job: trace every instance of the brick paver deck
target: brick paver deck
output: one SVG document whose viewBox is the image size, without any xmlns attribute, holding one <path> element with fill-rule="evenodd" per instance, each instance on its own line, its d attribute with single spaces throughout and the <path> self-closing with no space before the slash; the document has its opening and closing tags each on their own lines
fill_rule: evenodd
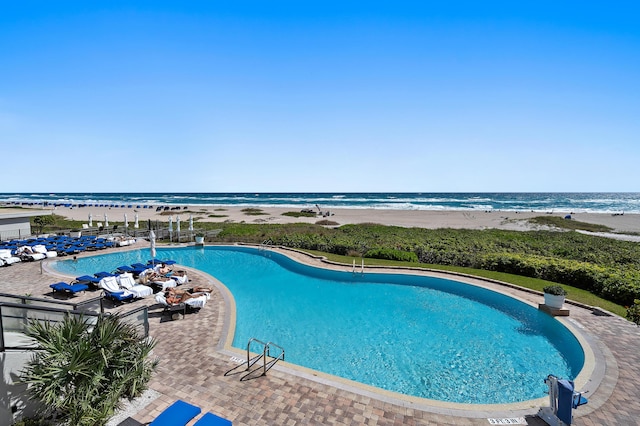
<svg viewBox="0 0 640 426">
<path fill-rule="evenodd" d="M 242 353 L 224 347 L 232 309 L 225 289 L 211 276 L 189 269 L 190 285 L 215 285 L 216 289 L 207 305 L 198 313 L 186 315 L 184 319 L 173 321 L 161 316 L 162 308 L 150 297 L 124 306 L 129 307 L 147 303 L 150 307 L 150 334 L 158 341 L 154 353 L 160 360 L 159 367 L 149 386 L 161 395 L 130 419 L 146 424 L 176 399 L 182 399 L 233 421 L 236 425 L 489 425 L 488 418 L 524 417 L 529 425 L 546 424 L 535 416 L 538 406 L 508 410 L 487 411 L 475 410 L 459 411 L 434 403 L 416 403 L 412 400 L 390 398 L 385 394 L 376 394 L 346 385 L 336 384 L 320 375 L 316 378 L 306 370 L 301 372 L 279 364 L 266 375 L 252 380 L 240 381 L 238 376 L 225 376 L 224 373 L 236 365 L 230 358 L 234 355 L 242 357 Z M 605 316 L 577 306 L 570 306 L 569 324 L 583 335 L 595 349 L 595 366 L 593 378 L 583 387 L 588 390 L 589 404 L 576 410 L 574 425 L 640 425 L 640 329 L 624 319 L 614 316 Z M 0 292 L 32 295 L 36 297 L 52 297 L 48 284 L 64 279 L 35 263 L 18 264 L 0 269 Z M 471 281 L 510 294 L 535 305 L 541 301 L 541 296 L 516 289 L 476 280 Z M 320 262 L 305 256 L 293 255 L 308 263 Z M 87 292 L 76 299 L 95 297 L 97 293 Z"/>
</svg>

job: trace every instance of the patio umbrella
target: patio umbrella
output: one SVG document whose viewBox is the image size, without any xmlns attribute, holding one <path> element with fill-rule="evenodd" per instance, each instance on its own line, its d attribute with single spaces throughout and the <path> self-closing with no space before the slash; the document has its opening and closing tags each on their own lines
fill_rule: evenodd
<svg viewBox="0 0 640 426">
<path fill-rule="evenodd" d="M 136 212 L 135 217 L 134 228 L 137 229 L 139 228 L 139 216 Z"/>
<path fill-rule="evenodd" d="M 129 224 L 128 226 L 128 220 L 126 212 L 124 215 L 124 227 L 125 229 L 128 228 Z"/>
<path fill-rule="evenodd" d="M 93 214 L 89 213 L 88 218 L 88 227 L 92 227 L 92 215 Z"/>
<path fill-rule="evenodd" d="M 191 231 L 193 231 L 193 217 L 194 216 L 190 215 L 189 222 L 189 226 L 188 230 Z"/>
<path fill-rule="evenodd" d="M 169 220 L 168 229 L 170 237 L 170 241 L 172 241 L 173 225 L 173 220 L 172 216 L 169 216 Z"/>
<path fill-rule="evenodd" d="M 176 220 L 176 225 L 177 239 L 179 243 L 180 241 L 180 229 L 181 231 L 180 222 L 180 217 L 181 216 L 177 215 Z"/>
<path fill-rule="evenodd" d="M 149 235 L 150 242 L 150 246 L 151 258 L 154 259 L 155 259 L 156 255 L 156 236 L 153 230 L 150 230 Z"/>
<path fill-rule="evenodd" d="M 104 216 L 105 225 L 104 225 L 106 229 L 109 225 L 107 213 L 105 213 Z"/>
</svg>

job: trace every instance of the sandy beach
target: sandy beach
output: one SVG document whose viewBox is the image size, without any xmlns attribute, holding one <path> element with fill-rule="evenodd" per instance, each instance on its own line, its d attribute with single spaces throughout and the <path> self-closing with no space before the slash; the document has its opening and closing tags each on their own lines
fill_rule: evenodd
<svg viewBox="0 0 640 426">
<path fill-rule="evenodd" d="M 299 208 L 285 207 L 254 207 L 261 210 L 261 215 L 247 215 L 246 206 L 182 206 L 173 210 L 156 211 L 156 205 L 150 208 L 102 207 L 79 207 L 71 208 L 59 206 L 53 210 L 54 214 L 77 220 L 88 222 L 88 215 L 92 214 L 93 226 L 103 221 L 106 213 L 110 224 L 123 223 L 125 213 L 129 222 L 129 226 L 133 226 L 135 215 L 138 214 L 140 229 L 144 228 L 144 224 L 148 219 L 168 222 L 171 216 L 174 222 L 180 216 L 182 229 L 186 230 L 189 216 L 193 215 L 195 225 L 197 229 L 197 222 L 272 223 L 315 223 L 321 220 L 328 220 L 337 225 L 371 223 L 407 227 L 417 227 L 431 229 L 445 228 L 468 229 L 486 229 L 491 228 L 523 231 L 528 230 L 543 229 L 539 226 L 528 222 L 529 218 L 552 215 L 562 217 L 571 214 L 572 220 L 608 226 L 616 233 L 640 233 L 640 215 L 636 214 L 615 215 L 602 213 L 486 211 L 470 211 L 393 210 L 344 208 L 325 211 L 313 217 L 299 217 L 283 216 L 287 212 L 298 212 L 309 207 L 304 205 Z"/>
</svg>

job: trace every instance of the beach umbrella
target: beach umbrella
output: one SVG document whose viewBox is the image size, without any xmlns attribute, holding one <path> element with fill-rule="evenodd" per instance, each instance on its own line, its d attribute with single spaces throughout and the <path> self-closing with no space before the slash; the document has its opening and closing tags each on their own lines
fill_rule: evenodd
<svg viewBox="0 0 640 426">
<path fill-rule="evenodd" d="M 136 212 L 135 217 L 134 228 L 137 229 L 139 228 L 139 216 Z"/>
<path fill-rule="evenodd" d="M 173 225 L 173 220 L 172 216 L 169 216 L 169 220 L 168 229 L 170 237 L 170 241 L 172 241 Z"/>
<path fill-rule="evenodd" d="M 153 230 L 150 230 L 149 234 L 150 246 L 151 258 L 154 259 L 155 259 L 156 255 L 156 236 Z"/>
<path fill-rule="evenodd" d="M 177 215 L 176 220 L 176 225 L 177 239 L 179 243 L 180 241 L 180 233 L 181 229 L 180 222 L 180 217 L 181 216 Z"/>
<path fill-rule="evenodd" d="M 109 227 L 109 225 L 107 213 L 105 213 L 104 216 L 105 226 L 104 224 L 105 228 Z"/>
<path fill-rule="evenodd" d="M 89 213 L 88 218 L 88 227 L 92 227 L 92 215 L 93 214 Z"/>
</svg>

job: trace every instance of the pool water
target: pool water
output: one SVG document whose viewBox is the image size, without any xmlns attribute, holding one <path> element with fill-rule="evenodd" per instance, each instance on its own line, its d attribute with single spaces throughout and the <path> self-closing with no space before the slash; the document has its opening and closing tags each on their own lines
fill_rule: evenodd
<svg viewBox="0 0 640 426">
<path fill-rule="evenodd" d="M 235 297 L 237 316 L 233 346 L 244 350 L 250 337 L 273 342 L 286 349 L 286 361 L 323 372 L 403 394 L 450 402 L 484 404 L 519 402 L 545 396 L 544 378 L 549 374 L 571 379 L 575 378 L 584 364 L 584 352 L 574 335 L 557 320 L 520 301 L 489 290 L 451 280 L 403 274 L 356 273 L 333 271 L 302 265 L 278 253 L 243 247 L 222 247 L 158 249 L 158 258 L 171 258 L 181 264 L 199 269 L 219 279 Z M 61 272 L 76 275 L 114 269 L 118 266 L 148 260 L 150 250 L 136 250 L 79 259 L 75 262 L 67 260 L 56 261 L 55 268 Z"/>
</svg>

